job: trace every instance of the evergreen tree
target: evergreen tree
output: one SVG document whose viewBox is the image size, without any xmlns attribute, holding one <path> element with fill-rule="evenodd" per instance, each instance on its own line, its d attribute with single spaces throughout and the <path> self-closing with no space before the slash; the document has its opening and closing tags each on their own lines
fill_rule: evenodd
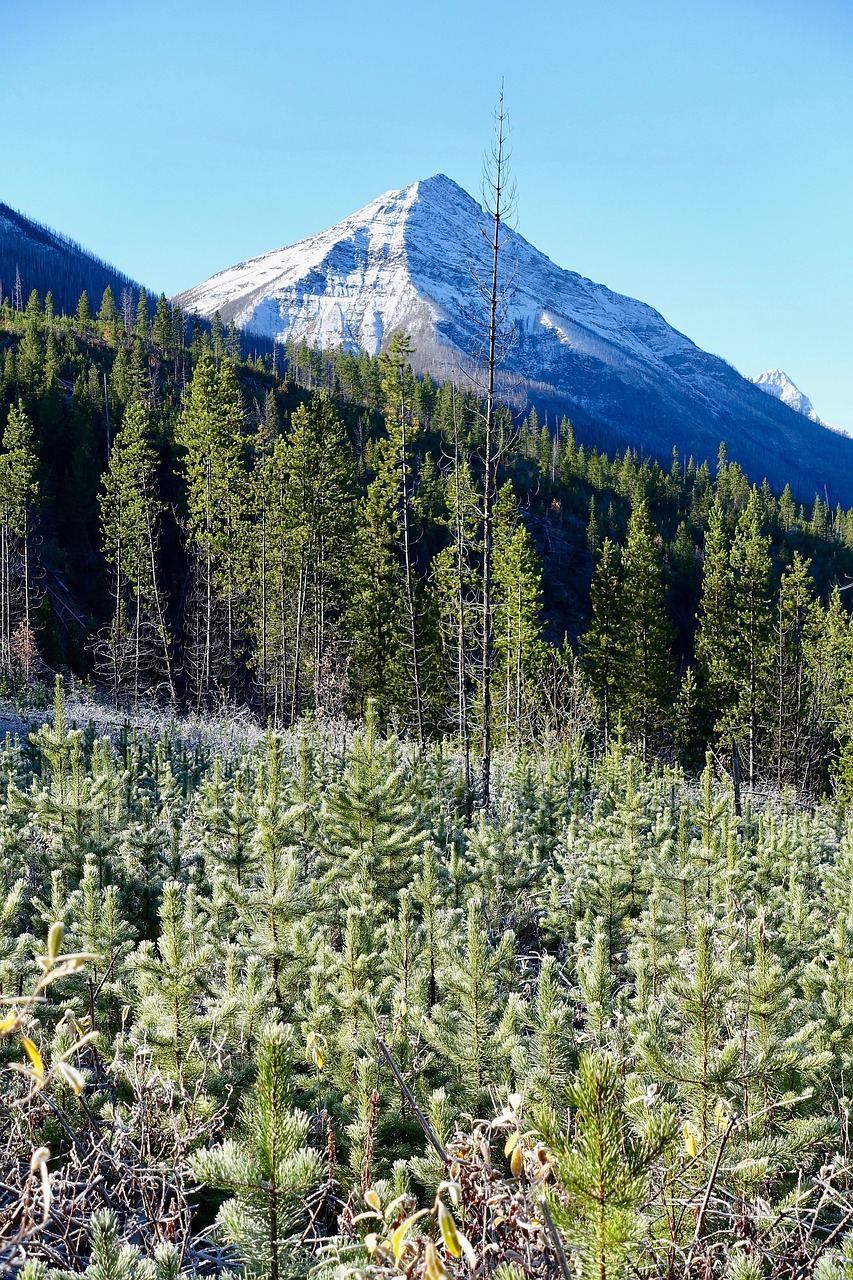
<svg viewBox="0 0 853 1280">
<path fill-rule="evenodd" d="M 485 1091 L 490 1084 L 501 1085 L 509 1080 L 512 1045 L 502 1034 L 503 1007 L 512 973 L 515 949 L 513 935 L 507 931 L 496 946 L 491 945 L 483 922 L 483 902 L 477 898 L 470 898 L 467 905 L 467 928 L 461 944 L 453 933 L 449 933 L 439 976 L 441 1003 L 435 1014 L 435 1045 L 452 1066 L 461 1096 L 475 1108 L 483 1105 Z"/>
<path fill-rule="evenodd" d="M 28 683 L 35 673 L 36 657 L 32 622 L 33 594 L 31 555 L 32 512 L 39 493 L 36 477 L 37 465 L 32 426 L 21 402 L 11 408 L 3 435 L 0 456 L 0 671 L 10 672 L 18 668 Z"/>
<path fill-rule="evenodd" d="M 309 1116 L 291 1107 L 290 1090 L 292 1048 L 282 1024 L 272 1023 L 265 1028 L 258 1052 L 256 1083 L 243 1099 L 236 1136 L 191 1157 L 191 1168 L 196 1179 L 232 1194 L 219 1211 L 218 1222 L 226 1239 L 235 1243 L 248 1275 L 276 1280 L 293 1274 L 298 1267 L 296 1250 L 304 1215 L 304 1196 L 319 1179 L 321 1154 L 308 1146 Z"/>
<path fill-rule="evenodd" d="M 355 893 L 354 902 L 362 895 L 369 900 L 375 895 L 392 907 L 399 893 L 411 881 L 415 856 L 422 844 L 422 835 L 404 765 L 392 740 L 379 738 L 376 711 L 369 704 L 365 729 L 354 738 L 342 779 L 327 792 L 324 820 L 325 849 L 332 881 L 348 883 Z"/>
<path fill-rule="evenodd" d="M 512 485 L 508 483 L 500 493 L 495 510 L 494 551 L 494 641 L 497 660 L 495 686 L 503 693 L 505 738 L 508 743 L 519 737 L 523 724 L 529 732 L 535 680 L 543 661 L 540 615 L 541 605 L 541 569 L 531 535 L 518 518 Z"/>
<path fill-rule="evenodd" d="M 202 1000 L 209 989 L 213 946 L 206 940 L 203 921 L 193 892 L 174 880 L 164 883 L 159 915 L 161 931 L 156 943 L 142 942 L 134 957 L 134 980 L 138 995 L 138 1016 L 132 1032 L 137 1043 L 152 1054 L 154 1061 L 182 1086 L 189 1086 L 203 1073 L 210 1022 Z"/>
<path fill-rule="evenodd" d="M 650 1175 L 659 1155 L 673 1141 L 675 1124 L 671 1111 L 649 1114 L 642 1126 L 636 1122 L 644 1118 L 628 1111 L 616 1061 L 607 1054 L 583 1054 L 568 1093 L 574 1122 L 573 1141 L 563 1135 L 555 1152 L 555 1168 L 560 1185 L 569 1193 L 570 1210 L 555 1197 L 550 1201 L 555 1220 L 580 1256 L 584 1276 L 592 1280 L 607 1280 L 624 1274 L 627 1261 L 642 1244 L 644 1223 L 640 1211 L 648 1190 Z"/>
<path fill-rule="evenodd" d="M 606 538 L 602 546 L 591 587 L 591 623 L 581 642 L 584 666 L 602 713 L 605 742 L 609 740 L 615 713 L 621 706 L 621 685 L 624 662 L 622 650 L 621 609 L 621 580 L 619 572 L 619 552 L 610 539 Z"/>
<path fill-rule="evenodd" d="M 629 523 L 627 543 L 622 559 L 622 602 L 620 626 L 622 666 L 621 675 L 621 701 L 626 727 L 638 737 L 645 758 L 654 742 L 659 742 L 668 723 L 673 681 L 673 667 L 671 654 L 672 632 L 665 608 L 665 590 L 656 543 L 656 533 L 645 502 L 641 501 L 633 509 Z"/>
<path fill-rule="evenodd" d="M 329 670 L 336 659 L 335 632 L 343 605 L 345 568 L 351 550 L 353 473 L 351 456 L 343 427 L 327 394 L 321 393 L 295 411 L 289 436 L 274 439 L 255 469 L 254 488 L 256 509 L 254 583 L 249 605 L 256 666 L 259 671 L 264 709 L 271 689 L 276 720 L 292 723 L 298 716 L 307 684 L 314 707 L 329 703 L 337 711 Z"/>
<path fill-rule="evenodd" d="M 110 454 L 108 470 L 102 478 L 101 519 L 105 557 L 114 574 L 112 621 L 105 645 L 105 663 L 116 704 L 127 698 L 136 706 L 141 695 L 164 680 L 173 704 L 177 694 L 172 668 L 171 643 L 167 622 L 167 608 L 161 585 L 158 560 L 159 542 L 158 526 L 163 511 L 157 497 L 155 454 L 150 444 L 148 418 L 139 400 L 131 401 Z"/>
<path fill-rule="evenodd" d="M 410 668 L 413 709 L 418 742 L 423 747 L 425 730 L 424 702 L 415 579 L 411 538 L 410 458 L 409 449 L 414 430 L 411 412 L 412 375 L 407 360 L 414 350 L 408 335 L 399 330 L 393 336 L 382 358 L 384 376 L 382 385 L 386 401 L 386 422 L 388 437 L 377 482 L 385 484 L 389 491 L 388 509 L 393 513 L 403 564 L 403 580 L 407 619 L 408 661 Z"/>
<path fill-rule="evenodd" d="M 767 679 L 772 658 L 771 635 L 771 569 L 768 538 L 762 533 L 762 517 L 758 492 L 753 489 L 737 523 L 731 554 L 731 564 L 734 575 L 734 615 L 737 640 L 733 654 L 737 697 L 736 716 L 746 735 L 748 778 L 751 787 L 757 780 L 762 733 L 765 726 Z"/>
<path fill-rule="evenodd" d="M 240 394 L 234 370 L 227 362 L 217 371 L 212 359 L 204 354 L 197 364 L 176 435 L 185 452 L 183 463 L 188 502 L 188 529 L 191 536 L 195 577 L 194 614 L 191 618 L 190 659 L 193 692 L 200 707 L 217 691 L 231 697 L 236 681 L 238 602 L 246 578 L 244 560 L 246 551 L 243 417 Z"/>
</svg>

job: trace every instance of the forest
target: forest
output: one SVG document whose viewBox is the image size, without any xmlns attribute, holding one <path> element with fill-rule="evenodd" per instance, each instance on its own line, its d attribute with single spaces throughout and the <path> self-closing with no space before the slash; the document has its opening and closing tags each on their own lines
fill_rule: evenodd
<svg viewBox="0 0 853 1280">
<path fill-rule="evenodd" d="M 205 325 L 141 291 L 133 308 L 109 288 L 68 315 L 37 293 L 0 302 L 0 711 L 9 730 L 0 746 L 0 1055 L 4 1072 L 0 1174 L 0 1267 L 31 1280 L 178 1280 L 182 1276 L 406 1280 L 728 1277 L 841 1280 L 853 1264 L 848 1074 L 853 1067 L 853 827 L 853 637 L 845 592 L 853 568 L 853 512 L 751 481 L 735 463 L 672 456 L 671 465 L 576 438 L 571 425 L 485 406 L 476 391 L 412 374 L 412 343 L 397 333 L 379 357 L 288 344 L 250 353 L 234 326 Z"/>
<path fill-rule="evenodd" d="M 669 468 L 629 451 L 611 456 L 575 438 L 570 422 L 541 423 L 533 407 L 521 421 L 497 404 L 489 467 L 484 465 L 485 414 L 475 391 L 412 376 L 408 338 L 399 333 L 379 357 L 288 346 L 244 358 L 234 325 L 206 327 L 142 291 L 135 311 L 119 309 L 108 287 L 95 314 L 84 293 L 73 316 L 61 316 L 34 292 L 22 311 L 7 297 L 0 307 L 0 676 L 10 697 L 59 671 L 94 682 L 115 705 L 131 710 L 144 702 L 197 713 L 244 705 L 275 728 L 294 726 L 304 714 L 361 718 L 370 699 L 382 724 L 423 744 L 449 737 L 463 747 L 469 804 L 483 781 L 483 743 L 522 745 L 549 735 L 606 744 L 618 726 L 647 760 L 657 757 L 698 773 L 709 748 L 739 776 L 824 796 L 849 786 L 852 651 L 845 593 L 853 566 L 853 513 L 751 483 L 722 447 L 714 465 L 674 454 Z"/>
</svg>

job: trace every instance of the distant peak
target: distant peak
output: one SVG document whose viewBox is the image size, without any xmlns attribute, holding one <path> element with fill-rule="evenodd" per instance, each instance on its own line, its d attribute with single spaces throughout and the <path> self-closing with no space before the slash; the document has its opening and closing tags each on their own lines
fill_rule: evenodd
<svg viewBox="0 0 853 1280">
<path fill-rule="evenodd" d="M 786 372 L 780 369 L 773 369 L 762 372 L 751 380 L 757 385 L 790 386 L 798 390 L 792 379 L 788 376 Z"/>
<path fill-rule="evenodd" d="M 809 399 L 796 385 L 790 377 L 782 369 L 771 369 L 763 372 L 751 379 L 753 383 L 766 393 L 775 397 L 796 411 L 816 422 L 820 420 Z"/>
</svg>

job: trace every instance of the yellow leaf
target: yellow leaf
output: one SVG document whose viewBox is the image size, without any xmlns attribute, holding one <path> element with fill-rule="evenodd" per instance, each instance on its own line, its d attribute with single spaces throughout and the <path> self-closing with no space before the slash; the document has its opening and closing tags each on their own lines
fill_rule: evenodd
<svg viewBox="0 0 853 1280">
<path fill-rule="evenodd" d="M 516 1177 L 520 1176 L 524 1167 L 523 1151 L 520 1145 L 516 1145 L 512 1152 L 510 1164 L 512 1174 Z"/>
<path fill-rule="evenodd" d="M 20 1025 L 20 1019 L 16 1010 L 11 1010 L 0 1022 L 0 1034 L 8 1034 L 16 1030 Z"/>
<path fill-rule="evenodd" d="M 28 1036 L 22 1037 L 24 1050 L 32 1066 L 33 1073 L 40 1083 L 44 1080 L 45 1073 L 43 1061 L 38 1049 L 32 1040 Z"/>
<path fill-rule="evenodd" d="M 65 1062 L 60 1062 L 56 1068 L 58 1073 L 66 1082 L 71 1088 L 75 1094 L 79 1096 L 84 1088 L 85 1080 L 79 1070 L 70 1064 Z"/>
<path fill-rule="evenodd" d="M 683 1132 L 685 1143 L 685 1148 L 688 1154 L 691 1158 L 695 1158 L 697 1154 L 697 1145 L 695 1135 L 689 1123 L 685 1123 L 683 1127 Z"/>
<path fill-rule="evenodd" d="M 448 1280 L 449 1274 L 438 1256 L 433 1240 L 428 1240 L 426 1246 L 425 1253 L 426 1275 L 429 1280 Z"/>
<path fill-rule="evenodd" d="M 724 1101 L 721 1099 L 717 1102 L 714 1114 L 716 1129 L 721 1133 L 725 1131 L 731 1118 L 731 1112 Z"/>
<path fill-rule="evenodd" d="M 438 1201 L 438 1223 L 445 1246 L 450 1254 L 454 1257 L 460 1257 L 462 1250 L 458 1231 L 452 1215 L 443 1203 Z"/>
<path fill-rule="evenodd" d="M 325 1037 L 320 1033 L 311 1030 L 306 1037 L 306 1049 L 310 1060 L 312 1060 L 317 1070 L 322 1071 L 324 1063 L 324 1055 L 327 1045 Z"/>
<path fill-rule="evenodd" d="M 64 936 L 64 925 L 60 922 L 56 922 L 51 925 L 48 935 L 47 948 L 47 957 L 52 963 L 56 960 L 60 953 Z"/>
<path fill-rule="evenodd" d="M 518 1131 L 514 1131 L 509 1134 L 506 1140 L 504 1147 L 504 1155 L 508 1158 L 517 1145 L 519 1139 L 519 1135 Z"/>
<path fill-rule="evenodd" d="M 373 1188 L 369 1188 L 364 1194 L 364 1200 L 370 1207 L 378 1213 L 381 1213 L 381 1201 L 379 1195 Z"/>
<path fill-rule="evenodd" d="M 416 1214 L 404 1219 L 394 1231 L 391 1238 L 391 1247 L 395 1263 L 399 1261 L 400 1256 L 405 1243 L 405 1238 L 409 1230 L 416 1219 L 420 1215 Z"/>
<path fill-rule="evenodd" d="M 398 1261 L 404 1245 L 406 1236 L 415 1222 L 420 1218 L 431 1215 L 431 1210 L 427 1209 L 422 1209 L 404 1219 L 394 1231 L 391 1238 L 391 1246 L 395 1261 Z"/>
</svg>

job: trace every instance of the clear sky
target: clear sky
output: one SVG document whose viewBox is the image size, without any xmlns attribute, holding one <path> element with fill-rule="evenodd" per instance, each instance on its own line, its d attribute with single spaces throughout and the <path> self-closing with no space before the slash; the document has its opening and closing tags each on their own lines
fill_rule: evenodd
<svg viewBox="0 0 853 1280">
<path fill-rule="evenodd" d="M 440 170 L 477 196 L 501 76 L 511 117 L 518 230 L 556 262 L 656 306 L 672 324 L 749 375 L 780 366 L 809 395 L 822 418 L 853 429 L 853 0 L 464 0 L 362 0 L 362 4 L 277 0 L 43 0 L 35 6 L 0 0 L 0 199 L 70 235 L 155 290 L 173 294 L 231 264 L 319 231 L 386 191 Z"/>
</svg>

